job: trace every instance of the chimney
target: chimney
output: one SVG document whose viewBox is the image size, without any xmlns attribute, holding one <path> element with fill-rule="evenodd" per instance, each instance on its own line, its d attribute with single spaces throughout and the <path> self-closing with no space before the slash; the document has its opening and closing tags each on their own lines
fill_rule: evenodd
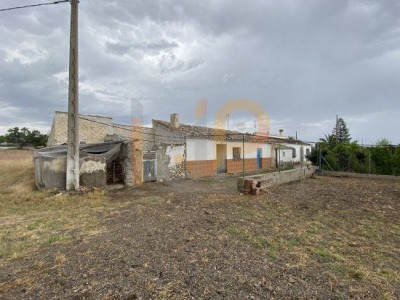
<svg viewBox="0 0 400 300">
<path fill-rule="evenodd" d="M 173 128 L 179 128 L 179 115 L 178 113 L 174 113 L 170 115 L 170 126 Z"/>
<path fill-rule="evenodd" d="M 280 136 L 284 136 L 283 135 L 284 130 L 282 129 L 280 129 L 279 132 Z"/>
</svg>

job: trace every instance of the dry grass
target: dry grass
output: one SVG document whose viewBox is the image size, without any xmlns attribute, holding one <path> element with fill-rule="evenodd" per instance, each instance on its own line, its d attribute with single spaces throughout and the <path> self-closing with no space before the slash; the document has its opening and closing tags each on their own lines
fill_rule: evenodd
<svg viewBox="0 0 400 300">
<path fill-rule="evenodd" d="M 18 258 L 24 256 L 41 247 L 48 247 L 60 243 L 66 243 L 80 236 L 94 234 L 102 231 L 97 222 L 96 213 L 111 206 L 105 191 L 96 191 L 81 195 L 70 195 L 60 194 L 56 190 L 44 191 L 37 191 L 34 182 L 34 174 L 31 151 L 23 150 L 0 150 L 0 259 Z"/>
</svg>

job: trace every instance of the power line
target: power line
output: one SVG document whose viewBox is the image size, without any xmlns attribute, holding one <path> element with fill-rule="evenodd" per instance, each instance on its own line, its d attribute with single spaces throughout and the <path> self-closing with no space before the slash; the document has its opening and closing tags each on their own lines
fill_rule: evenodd
<svg viewBox="0 0 400 300">
<path fill-rule="evenodd" d="M 139 129 L 141 128 L 152 129 L 148 127 L 139 126 L 135 125 L 121 125 L 113 123 L 108 123 L 84 117 L 85 116 L 79 116 L 79 119 L 99 124 L 113 127 L 136 133 L 143 134 L 144 137 L 159 137 L 172 139 L 175 138 L 181 138 L 185 139 L 190 138 L 197 139 L 195 138 L 203 139 L 212 139 L 218 137 L 228 137 L 238 137 L 233 142 L 237 141 L 244 136 L 247 137 L 257 137 L 261 139 L 252 141 L 258 143 L 263 143 L 263 142 L 279 144 L 317 144 L 321 141 L 302 141 L 298 143 L 294 140 L 281 140 L 267 137 L 263 135 L 260 135 L 248 133 L 244 133 L 236 132 L 238 133 L 215 134 L 211 134 L 185 135 L 185 132 L 180 132 L 175 136 L 167 134 L 157 134 L 153 132 L 148 133 Z M 382 146 L 374 144 L 366 144 L 362 145 L 358 144 L 356 145 L 366 148 L 386 147 L 390 147 L 395 148 L 400 147 L 399 145 L 391 144 Z M 155 139 L 150 139 L 135 137 L 132 138 L 137 140 L 135 141 L 155 142 Z M 232 141 L 232 140 L 227 139 L 227 141 Z M 215 129 L 218 130 L 224 130 L 222 129 Z M 247 139 L 246 142 L 250 142 Z M 209 128 L 212 130 L 214 128 Z M 178 136 L 181 134 L 182 136 Z"/>
<path fill-rule="evenodd" d="M 41 3 L 29 5 L 15 7 L 0 9 L 0 12 L 4 11 L 8 11 L 13 10 L 26 8 L 35 7 L 41 6 L 54 5 L 62 3 L 70 2 L 70 0 L 58 0 L 60 1 L 56 1 L 48 3 Z"/>
<path fill-rule="evenodd" d="M 231 138 L 234 137 L 238 140 L 241 140 L 244 135 L 247 138 L 259 138 L 259 140 L 256 139 L 251 141 L 247 140 L 245 141 L 247 142 L 262 143 L 266 142 L 284 143 L 294 144 L 293 141 L 280 141 L 273 138 L 272 139 L 267 136 L 248 133 L 233 132 L 229 132 L 221 134 L 198 134 L 194 135 L 186 134 L 185 136 L 185 132 L 177 132 L 175 136 L 152 133 L 147 133 L 141 130 L 135 130 L 138 128 L 147 128 L 149 127 L 135 126 L 127 125 L 111 124 L 105 122 L 99 121 L 81 116 L 79 116 L 79 120 L 80 119 L 103 125 L 105 125 L 133 132 L 140 133 L 144 135 L 157 137 L 172 138 L 194 138 L 192 139 L 200 138 L 211 139 L 221 137 Z M 316 142 L 305 141 L 301 141 L 302 143 L 307 144 L 315 144 Z M 224 129 L 216 129 L 210 128 L 211 132 L 213 130 L 219 131 Z M 301 144 L 299 140 L 297 142 Z M 235 141 L 234 139 L 230 141 Z"/>
</svg>

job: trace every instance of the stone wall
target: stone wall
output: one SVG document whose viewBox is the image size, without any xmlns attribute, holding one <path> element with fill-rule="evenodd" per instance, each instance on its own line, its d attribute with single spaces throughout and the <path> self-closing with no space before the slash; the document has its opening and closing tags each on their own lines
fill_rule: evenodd
<svg viewBox="0 0 400 300">
<path fill-rule="evenodd" d="M 80 117 L 79 124 L 79 134 L 81 143 L 98 143 L 103 142 L 105 137 L 113 134 L 113 128 L 111 122 L 112 118 L 103 117 L 99 116 L 92 116 L 87 115 Z M 56 112 L 54 117 L 51 131 L 49 137 L 48 141 L 47 146 L 52 146 L 66 144 L 67 138 L 68 114 L 63 112 Z"/>
<path fill-rule="evenodd" d="M 131 139 L 135 139 L 141 141 L 136 143 L 136 147 L 139 149 L 150 150 L 154 145 L 154 136 L 152 128 L 140 127 L 133 127 L 128 125 L 112 124 L 112 118 L 99 116 L 85 115 L 80 115 L 79 124 L 79 134 L 81 143 L 87 143 L 85 144 L 105 142 L 105 137 L 115 135 Z M 67 133 L 68 115 L 64 112 L 55 112 L 52 126 L 47 145 L 48 146 L 62 145 L 67 143 Z"/>
<path fill-rule="evenodd" d="M 176 145 L 160 144 L 157 148 L 156 154 L 157 168 L 157 181 L 167 181 L 177 179 L 181 179 L 186 177 L 185 166 L 185 145 Z"/>
<path fill-rule="evenodd" d="M 178 145 L 184 145 L 186 142 L 185 138 L 181 132 L 175 131 L 168 127 L 161 125 L 160 126 L 157 122 L 153 122 L 153 130 L 155 138 L 157 144 Z"/>
<path fill-rule="evenodd" d="M 310 166 L 300 169 L 299 168 L 291 170 L 278 172 L 260 174 L 247 176 L 238 178 L 237 186 L 240 191 L 244 192 L 244 180 L 252 180 L 259 181 L 262 189 L 267 189 L 272 186 L 301 180 L 312 176 L 315 172 L 316 168 L 312 166 Z"/>
<path fill-rule="evenodd" d="M 92 187 L 105 187 L 107 184 L 106 168 L 107 164 L 105 157 L 100 157 L 88 156 L 81 159 L 82 162 L 80 168 L 80 185 L 91 188 Z"/>
<path fill-rule="evenodd" d="M 186 177 L 186 167 L 185 163 L 186 157 L 186 143 L 184 136 L 180 133 L 170 129 L 170 128 L 160 125 L 156 122 L 153 122 L 154 144 L 153 149 L 156 149 L 157 177 L 157 181 L 167 181 Z"/>
</svg>

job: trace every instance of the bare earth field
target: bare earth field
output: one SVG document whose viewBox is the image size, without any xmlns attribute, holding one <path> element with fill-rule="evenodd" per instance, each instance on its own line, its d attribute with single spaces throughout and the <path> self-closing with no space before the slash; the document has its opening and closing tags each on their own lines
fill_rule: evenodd
<svg viewBox="0 0 400 300">
<path fill-rule="evenodd" d="M 292 298 L 311 299 L 400 299 L 400 181 L 320 177 L 277 187 L 257 197 L 240 195 L 235 191 L 236 179 L 232 176 L 175 182 L 167 186 L 159 184 L 146 184 L 139 188 L 105 192 L 97 190 L 70 196 L 53 191 L 38 192 L 34 190 L 31 152 L 2 149 L 0 153 L 0 298 L 9 299 L 87 298 L 94 299 L 272 299 Z"/>
</svg>

